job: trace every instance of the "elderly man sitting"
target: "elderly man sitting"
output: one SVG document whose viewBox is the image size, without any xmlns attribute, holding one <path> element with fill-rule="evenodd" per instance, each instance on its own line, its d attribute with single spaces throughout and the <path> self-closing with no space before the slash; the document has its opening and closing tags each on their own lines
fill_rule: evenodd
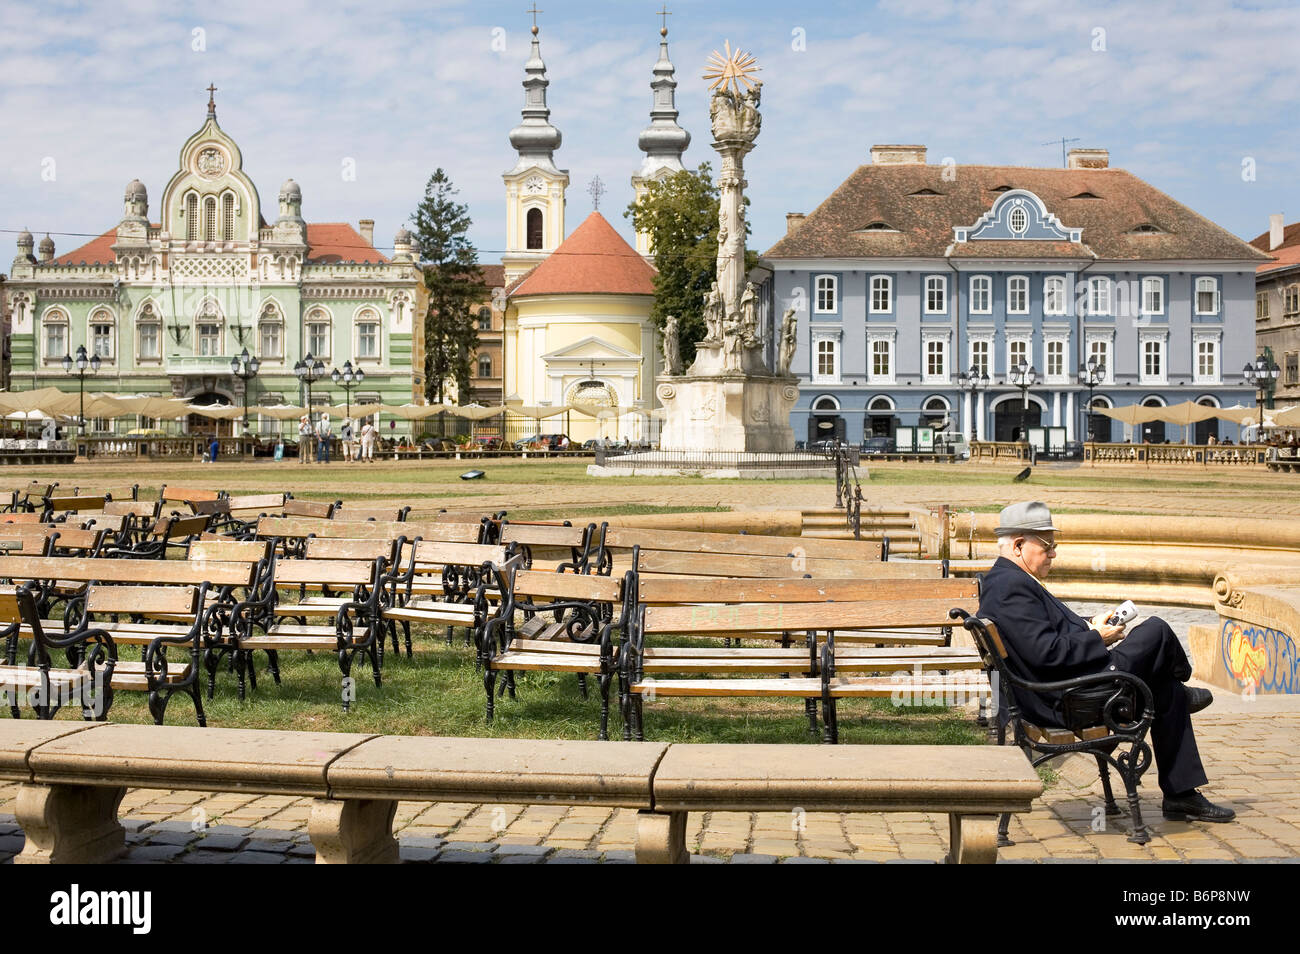
<svg viewBox="0 0 1300 954">
<path fill-rule="evenodd" d="M 1207 782 L 1189 716 L 1212 703 L 1209 690 L 1184 686 L 1192 671 L 1187 656 L 1167 622 L 1152 616 L 1126 634 L 1124 625 L 1107 625 L 1104 613 L 1085 621 L 1047 591 L 1041 581 L 1048 576 L 1056 550 L 1055 531 L 1050 511 L 1041 501 L 1011 505 L 1001 512 L 997 535 L 999 557 L 982 581 L 979 615 L 995 622 L 1021 675 L 1031 681 L 1049 682 L 1107 670 L 1123 670 L 1141 678 L 1154 693 L 1155 717 L 1150 734 L 1163 797 L 1163 813 L 1168 819 L 1225 822 L 1235 819 L 1235 811 L 1212 803 L 1195 789 Z M 1061 725 L 1060 694 L 1021 693 L 1016 697 L 1029 718 Z"/>
</svg>

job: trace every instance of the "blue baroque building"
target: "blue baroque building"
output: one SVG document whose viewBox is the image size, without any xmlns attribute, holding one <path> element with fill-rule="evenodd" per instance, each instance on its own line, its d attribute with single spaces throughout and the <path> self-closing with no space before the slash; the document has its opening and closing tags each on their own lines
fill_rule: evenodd
<svg viewBox="0 0 1300 954">
<path fill-rule="evenodd" d="M 762 256 L 770 340 L 777 340 L 781 316 L 790 307 L 799 313 L 799 339 L 792 370 L 801 379 L 801 395 L 791 418 L 797 439 L 894 437 L 901 428 L 924 427 L 960 432 L 968 439 L 1013 440 L 1023 426 L 1053 428 L 1056 439 L 1165 440 L 1165 424 L 1144 424 L 1140 433 L 1099 413 L 1087 420 L 1089 390 L 1079 371 L 1091 358 L 1105 368 L 1093 392 L 1094 407 L 1195 402 L 1226 407 L 1255 401 L 1240 369 L 1254 358 L 1255 269 L 1267 256 L 1126 171 L 1110 168 L 1106 150 L 1073 150 L 1065 169 L 926 164 L 924 146 L 875 146 L 871 164 L 860 167 L 810 215 L 787 215 L 788 233 Z M 1025 406 L 1009 372 L 1023 361 L 1037 372 Z M 1195 426 L 1190 438 L 1203 441 L 1223 426 L 1214 419 Z M 984 390 L 965 388 L 972 371 L 988 375 Z M 1169 425 L 1169 439 L 1182 439 L 1181 428 Z"/>
</svg>

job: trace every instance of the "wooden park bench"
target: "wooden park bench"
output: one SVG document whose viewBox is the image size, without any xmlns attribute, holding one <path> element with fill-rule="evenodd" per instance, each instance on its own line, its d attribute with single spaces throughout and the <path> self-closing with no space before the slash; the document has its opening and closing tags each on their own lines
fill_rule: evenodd
<svg viewBox="0 0 1300 954">
<path fill-rule="evenodd" d="M 117 813 L 128 788 L 284 795 L 313 798 L 308 828 L 318 864 L 398 863 L 401 854 L 392 829 L 398 801 L 599 806 L 637 811 L 635 856 L 638 863 L 687 863 L 685 838 L 689 812 L 766 812 L 940 812 L 949 814 L 949 862 L 993 863 L 998 855 L 994 832 L 998 813 L 1029 811 L 1043 784 L 1018 751 L 999 746 L 881 746 L 722 745 L 386 736 L 351 733 L 169 727 L 0 720 L 0 780 L 20 784 L 15 818 L 27 837 L 18 863 L 104 863 L 126 851 L 126 837 Z"/>
<path fill-rule="evenodd" d="M 497 569 L 502 596 L 499 611 L 486 620 L 477 635 L 479 663 L 483 671 L 486 696 L 486 722 L 494 720 L 497 675 L 505 675 L 504 689 L 515 698 L 514 672 L 541 671 L 577 674 L 582 697 L 587 697 L 587 676 L 596 676 L 601 697 L 598 739 L 608 739 L 609 689 L 617 670 L 613 632 L 622 623 L 617 614 L 623 604 L 623 579 L 599 575 L 525 570 L 516 560 Z"/>
<path fill-rule="evenodd" d="M 340 506 L 335 512 L 332 519 L 345 521 L 396 522 L 404 522 L 412 508 L 408 505 L 400 507 L 380 508 L 370 508 L 354 507 L 350 506 Z"/>
<path fill-rule="evenodd" d="M 27 703 L 40 719 L 51 719 L 64 705 L 77 702 L 86 720 L 105 718 L 112 701 L 111 681 L 118 661 L 116 647 L 110 635 L 99 629 L 83 629 L 57 636 L 47 632 L 42 623 L 35 596 L 27 586 L 0 586 L 0 629 L 5 637 L 5 661 L 0 667 L 0 694 L 14 719 L 18 719 L 23 702 Z M 31 642 L 25 665 L 18 663 L 19 639 L 24 627 Z M 55 666 L 50 659 L 50 650 L 64 650 L 70 657 L 68 666 Z"/>
<path fill-rule="evenodd" d="M 84 511 L 102 511 L 109 498 L 102 495 L 94 496 L 86 495 L 60 496 L 50 495 L 43 500 L 43 519 L 48 520 L 63 519 L 69 514 L 80 513 Z"/>
<path fill-rule="evenodd" d="M 1005 727 L 1012 726 L 1014 742 L 1035 767 L 1061 755 L 1074 753 L 1089 754 L 1095 757 L 1103 787 L 1106 816 L 1122 815 L 1113 795 L 1108 766 L 1114 767 L 1125 787 L 1132 828 L 1128 840 L 1139 845 L 1151 840 L 1142 818 L 1138 789 L 1143 773 L 1154 763 L 1147 737 L 1155 717 L 1154 694 L 1139 677 L 1115 668 L 1050 683 L 1031 682 L 1018 674 L 1019 666 L 1010 662 L 1008 651 L 995 623 L 957 606 L 951 612 L 973 636 L 986 668 L 999 676 L 1001 693 L 998 729 L 998 743 L 1006 744 Z M 1037 725 L 1024 718 L 1016 692 L 1060 693 L 1064 725 Z M 998 827 L 998 846 L 1014 845 L 1008 836 L 1009 814 L 1003 814 Z M 1116 756 L 1115 752 L 1122 746 L 1127 750 Z"/>
<path fill-rule="evenodd" d="M 500 521 L 496 540 L 505 545 L 514 544 L 524 554 L 524 567 L 577 573 L 588 572 L 593 536 L 596 529 L 595 525 L 575 526 L 564 524 L 520 523 Z"/>
<path fill-rule="evenodd" d="M 158 519 L 138 538 L 128 543 L 110 547 L 105 554 L 110 557 L 151 560 L 164 560 L 169 549 L 185 549 L 192 539 L 205 532 L 212 518 L 210 514 L 199 514 L 187 516 L 172 514 Z"/>
<path fill-rule="evenodd" d="M 984 668 L 975 650 L 942 646 L 862 646 L 873 630 L 942 629 L 950 622 L 949 611 L 955 606 L 971 609 L 978 603 L 978 587 L 972 580 L 858 581 L 791 579 L 731 596 L 713 581 L 694 581 L 695 595 L 687 581 L 675 581 L 678 606 L 638 602 L 619 647 L 619 673 L 625 737 L 642 737 L 642 696 L 804 698 L 810 731 L 816 731 L 816 702 L 821 700 L 825 742 L 838 742 L 837 698 L 981 698 L 989 693 L 986 679 L 937 674 Z M 680 636 L 783 641 L 781 646 L 659 646 L 663 638 Z M 858 639 L 836 646 L 840 630 L 851 631 Z M 841 584 L 828 600 L 828 584 Z M 803 636 L 803 646 L 790 645 L 798 634 Z M 674 673 L 692 678 L 655 678 Z"/>
<path fill-rule="evenodd" d="M 593 534 L 591 548 L 591 572 L 610 572 L 616 553 L 629 555 L 635 547 L 645 551 L 662 551 L 703 554 L 722 554 L 779 557 L 796 563 L 805 560 L 840 560 L 853 563 L 880 561 L 888 557 L 881 542 L 751 534 L 704 532 L 615 527 L 602 524 Z"/>
<path fill-rule="evenodd" d="M 0 501 L 4 501 L 0 507 L 0 511 L 9 513 L 26 512 L 31 510 L 58 486 L 58 482 L 31 481 L 24 485 L 0 492 Z"/>
<path fill-rule="evenodd" d="M 411 557 L 405 568 L 395 568 L 384 582 L 392 594 L 392 602 L 381 610 L 384 620 L 399 623 L 403 626 L 409 658 L 411 651 L 410 623 L 416 623 L 446 626 L 446 642 L 451 643 L 455 626 L 466 628 L 466 644 L 472 644 L 491 613 L 489 603 L 500 599 L 499 580 L 494 571 L 513 558 L 518 559 L 514 545 L 507 546 L 417 539 L 412 545 Z"/>
</svg>

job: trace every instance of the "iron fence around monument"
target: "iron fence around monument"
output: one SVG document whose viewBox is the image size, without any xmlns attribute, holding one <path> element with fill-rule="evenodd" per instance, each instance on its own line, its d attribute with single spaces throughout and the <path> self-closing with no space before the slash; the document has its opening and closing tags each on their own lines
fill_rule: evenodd
<svg viewBox="0 0 1300 954">
<path fill-rule="evenodd" d="M 834 454 L 804 451 L 774 452 L 684 451 L 648 450 L 635 447 L 608 447 L 596 446 L 594 464 L 620 466 L 620 461 L 628 466 L 652 468 L 658 467 L 690 470 L 805 470 L 811 467 L 822 467 L 832 471 L 837 465 Z M 854 463 L 858 463 L 858 448 L 851 447 Z"/>
</svg>

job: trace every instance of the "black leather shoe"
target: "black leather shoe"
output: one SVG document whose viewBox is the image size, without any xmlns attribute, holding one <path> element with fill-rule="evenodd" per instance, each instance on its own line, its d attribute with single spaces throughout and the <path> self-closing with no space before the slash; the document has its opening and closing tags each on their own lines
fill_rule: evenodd
<svg viewBox="0 0 1300 954">
<path fill-rule="evenodd" d="M 1228 822 L 1235 820 L 1235 811 L 1212 803 L 1197 791 L 1193 790 L 1190 794 L 1180 797 L 1164 797 L 1162 811 L 1166 819 L 1180 821 Z"/>
<path fill-rule="evenodd" d="M 1213 697 L 1212 692 L 1208 689 L 1196 687 L 1184 686 L 1188 704 L 1189 713 L 1195 713 L 1205 709 L 1213 703 Z"/>
</svg>

